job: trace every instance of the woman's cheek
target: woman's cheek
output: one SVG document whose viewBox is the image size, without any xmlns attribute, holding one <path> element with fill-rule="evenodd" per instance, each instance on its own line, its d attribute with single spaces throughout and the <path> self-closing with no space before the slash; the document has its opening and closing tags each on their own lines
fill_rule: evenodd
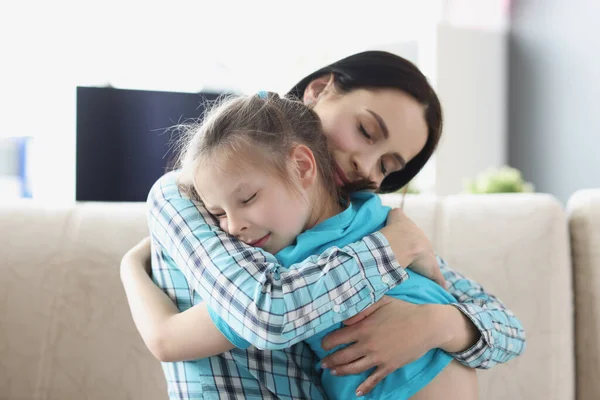
<svg viewBox="0 0 600 400">
<path fill-rule="evenodd" d="M 349 152 L 355 147 L 356 143 L 356 133 L 352 131 L 352 127 L 348 124 L 340 124 L 330 127 L 330 133 L 327 138 L 331 147 L 344 152 Z"/>
</svg>

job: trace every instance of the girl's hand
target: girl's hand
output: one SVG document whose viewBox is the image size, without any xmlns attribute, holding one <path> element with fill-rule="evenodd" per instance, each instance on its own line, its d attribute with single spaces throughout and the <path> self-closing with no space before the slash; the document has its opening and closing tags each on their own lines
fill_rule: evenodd
<svg viewBox="0 0 600 400">
<path fill-rule="evenodd" d="M 448 316 L 454 317 L 451 308 L 460 314 L 454 307 L 432 304 L 418 305 L 386 296 L 375 304 L 345 322 L 347 326 L 326 336 L 322 344 L 325 351 L 344 344 L 352 344 L 326 357 L 322 362 L 324 366 L 339 375 L 357 374 L 376 367 L 375 371 L 358 387 L 356 393 L 360 396 L 369 392 L 386 376 L 397 369 L 421 357 L 428 351 L 434 348 L 442 348 L 453 339 L 452 322 Z"/>
<path fill-rule="evenodd" d="M 151 241 L 150 237 L 146 237 L 128 251 L 124 256 L 121 263 L 121 274 L 125 268 L 136 268 L 142 266 L 149 275 L 151 274 Z"/>
<path fill-rule="evenodd" d="M 388 215 L 386 226 L 380 232 L 386 237 L 399 264 L 404 268 L 409 268 L 446 288 L 446 284 L 441 271 L 431 243 L 423 231 L 409 218 L 404 213 L 401 209 L 397 208 L 390 211 Z"/>
</svg>

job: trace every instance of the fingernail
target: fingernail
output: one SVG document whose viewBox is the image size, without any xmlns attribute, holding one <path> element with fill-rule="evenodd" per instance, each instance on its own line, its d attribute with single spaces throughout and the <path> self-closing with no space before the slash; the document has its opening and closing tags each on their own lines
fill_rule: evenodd
<svg viewBox="0 0 600 400">
<path fill-rule="evenodd" d="M 363 392 L 361 391 L 357 391 L 356 394 L 357 397 L 361 397 L 363 396 Z"/>
<path fill-rule="evenodd" d="M 331 374 L 335 376 L 337 375 L 337 372 L 334 368 L 332 371 L 331 369 Z"/>
<path fill-rule="evenodd" d="M 322 362 L 321 365 L 322 369 L 327 369 L 327 364 L 324 362 Z"/>
</svg>

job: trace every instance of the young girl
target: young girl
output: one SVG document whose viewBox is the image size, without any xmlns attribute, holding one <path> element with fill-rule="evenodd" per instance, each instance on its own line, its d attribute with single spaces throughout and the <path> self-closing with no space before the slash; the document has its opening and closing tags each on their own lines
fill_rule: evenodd
<svg viewBox="0 0 600 400">
<path fill-rule="evenodd" d="M 191 135 L 184 151 L 179 175 L 173 176 L 181 190 L 198 199 L 219 222 L 220 228 L 251 246 L 257 247 L 274 254 L 283 266 L 293 268 L 293 264 L 331 248 L 346 246 L 384 227 L 390 209 L 382 206 L 377 195 L 361 191 L 348 199 L 340 196 L 334 181 L 333 163 L 322 134 L 318 117 L 300 103 L 270 95 L 266 98 L 255 96 L 234 98 L 222 104 L 209 115 L 201 126 L 190 131 Z M 170 343 L 161 344 L 170 354 L 164 358 L 183 360 L 198 357 L 215 355 L 233 348 L 247 349 L 250 345 L 213 312 L 210 317 L 221 333 L 215 331 L 210 338 L 212 348 L 207 353 L 205 344 L 194 347 L 198 340 L 193 328 L 204 311 L 197 296 L 190 301 L 189 290 L 184 282 L 166 282 L 181 277 L 169 269 L 154 268 L 153 273 L 159 285 L 175 291 L 170 293 L 182 311 L 195 306 L 180 314 L 169 300 L 147 304 L 145 316 L 133 314 L 138 328 L 150 347 L 152 330 L 172 331 Z M 476 398 L 476 373 L 459 364 L 441 350 L 433 349 L 419 359 L 390 374 L 369 396 L 379 399 L 403 399 L 417 394 L 415 398 Z M 235 349 L 220 356 L 193 362 L 181 362 L 165 366 L 170 393 L 180 395 L 182 390 L 172 387 L 186 383 L 188 393 L 218 393 L 206 381 L 194 382 L 190 375 L 202 376 L 212 374 L 217 366 L 236 367 L 238 376 L 233 378 L 242 380 L 255 374 L 245 352 Z M 385 294 L 417 304 L 428 303 L 448 304 L 455 301 L 447 292 L 433 282 L 414 272 L 409 272 L 410 278 Z M 315 364 L 328 398 L 343 399 L 353 397 L 359 384 L 369 375 L 369 371 L 359 375 L 335 376 L 309 358 L 309 362 Z M 321 342 L 325 334 L 341 327 L 339 323 L 322 325 L 307 334 L 307 343 L 320 360 L 330 353 L 322 349 Z M 135 282 L 141 275 L 128 276 L 125 270 L 124 281 L 130 302 L 159 295 L 143 296 Z M 305 275 L 318 285 L 324 276 L 336 272 L 325 268 L 316 268 Z M 306 393 L 289 393 L 289 398 L 319 398 L 323 394 L 310 390 Z M 337 282 L 340 290 L 357 283 L 360 277 L 348 280 L 338 276 Z M 161 265 L 160 258 L 168 257 L 156 242 L 154 266 Z M 315 318 L 311 310 L 298 309 L 299 318 Z M 280 370 L 274 376 L 290 374 L 286 366 L 273 363 Z M 258 387 L 255 393 L 244 392 L 245 398 L 264 395 Z M 324 296 L 333 289 L 329 287 L 322 290 Z M 235 362 L 222 364 L 219 358 Z M 286 382 L 271 382 L 275 387 Z M 253 279 L 266 279 L 258 274 Z M 281 388 L 275 392 L 281 396 Z"/>
</svg>

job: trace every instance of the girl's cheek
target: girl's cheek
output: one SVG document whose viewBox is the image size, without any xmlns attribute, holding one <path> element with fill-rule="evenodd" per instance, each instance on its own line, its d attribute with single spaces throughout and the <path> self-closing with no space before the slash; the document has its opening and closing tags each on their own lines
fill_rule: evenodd
<svg viewBox="0 0 600 400">
<path fill-rule="evenodd" d="M 222 230 L 228 233 L 227 225 L 226 220 L 227 219 L 221 219 L 220 218 L 219 223 L 221 230 Z"/>
</svg>

